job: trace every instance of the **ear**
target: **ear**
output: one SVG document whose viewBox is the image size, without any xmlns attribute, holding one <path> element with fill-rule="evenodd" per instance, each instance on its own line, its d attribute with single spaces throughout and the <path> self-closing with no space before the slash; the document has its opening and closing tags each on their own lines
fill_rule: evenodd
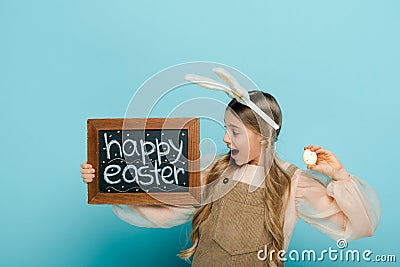
<svg viewBox="0 0 400 267">
<path fill-rule="evenodd" d="M 267 140 L 266 138 L 261 135 L 260 136 L 259 134 L 258 139 L 261 145 L 262 143 L 262 145 L 266 144 Z"/>
</svg>

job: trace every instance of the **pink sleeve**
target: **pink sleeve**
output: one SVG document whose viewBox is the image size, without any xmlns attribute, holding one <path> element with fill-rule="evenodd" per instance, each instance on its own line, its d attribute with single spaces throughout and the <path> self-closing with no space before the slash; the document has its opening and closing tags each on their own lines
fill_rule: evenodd
<svg viewBox="0 0 400 267">
<path fill-rule="evenodd" d="M 325 175 L 315 171 L 308 170 L 304 171 L 300 169 L 295 172 L 295 179 L 298 179 L 297 188 L 295 196 L 296 208 L 299 217 L 323 233 L 335 240 L 340 238 L 344 238 L 349 241 L 363 237 L 367 237 L 373 234 L 379 223 L 381 215 L 381 207 L 379 199 L 373 188 L 355 175 L 350 175 L 350 179 L 343 181 L 336 181 Z"/>
</svg>

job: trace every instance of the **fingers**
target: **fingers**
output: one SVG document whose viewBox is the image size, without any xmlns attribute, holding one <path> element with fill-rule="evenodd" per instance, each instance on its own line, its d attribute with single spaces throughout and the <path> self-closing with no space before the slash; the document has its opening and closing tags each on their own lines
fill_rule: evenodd
<svg viewBox="0 0 400 267">
<path fill-rule="evenodd" d="M 317 154 L 326 154 L 327 155 L 331 153 L 327 150 L 321 148 L 315 151 Z"/>
<path fill-rule="evenodd" d="M 83 181 L 84 183 L 89 184 L 87 183 L 92 183 L 94 179 L 92 178 L 84 178 Z"/>
<path fill-rule="evenodd" d="M 308 164 L 306 165 L 307 169 L 311 169 L 315 166 L 312 164 Z"/>
<path fill-rule="evenodd" d="M 82 169 L 80 170 L 81 174 L 90 174 L 95 173 L 95 169 L 94 168 L 91 168 L 87 169 Z"/>
<path fill-rule="evenodd" d="M 322 166 L 309 164 L 307 165 L 307 169 L 314 171 L 321 172 L 321 173 L 323 172 L 323 168 L 320 167 Z"/>
<path fill-rule="evenodd" d="M 92 165 L 87 163 L 88 162 L 84 162 L 80 164 L 80 166 L 83 170 L 84 169 L 92 168 Z"/>
<path fill-rule="evenodd" d="M 331 152 L 330 151 L 325 149 L 320 146 L 316 146 L 311 145 L 304 147 L 304 150 L 309 149 L 309 150 L 318 154 L 331 154 Z"/>
<path fill-rule="evenodd" d="M 88 183 L 92 182 L 95 177 L 95 174 L 91 173 L 84 173 L 86 174 L 82 174 L 81 177 L 83 178 L 83 182 Z"/>
<path fill-rule="evenodd" d="M 312 151 L 313 152 L 314 152 L 322 147 L 320 146 L 316 146 L 310 145 L 305 147 L 304 146 L 304 150 L 308 149 Z"/>
<path fill-rule="evenodd" d="M 91 166 L 93 165 L 86 163 L 88 162 L 85 162 L 81 164 L 80 165 L 82 169 L 80 170 L 82 179 L 83 179 L 83 182 L 88 183 L 92 182 L 95 177 L 95 169 Z"/>
<path fill-rule="evenodd" d="M 81 177 L 85 179 L 94 178 L 95 176 L 95 174 L 82 174 Z"/>
<path fill-rule="evenodd" d="M 320 166 L 317 164 L 316 165 L 312 164 L 307 164 L 307 169 L 313 170 L 316 171 L 320 171 L 322 170 Z"/>
</svg>

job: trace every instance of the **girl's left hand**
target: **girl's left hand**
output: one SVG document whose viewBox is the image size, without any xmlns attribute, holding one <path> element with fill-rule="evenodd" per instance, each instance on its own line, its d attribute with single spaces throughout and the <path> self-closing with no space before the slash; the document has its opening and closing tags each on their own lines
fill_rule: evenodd
<svg viewBox="0 0 400 267">
<path fill-rule="evenodd" d="M 350 178 L 350 176 L 337 157 L 330 151 L 318 146 L 308 145 L 310 146 L 304 147 L 304 150 L 308 149 L 317 154 L 317 160 L 316 165 L 311 164 L 307 164 L 308 169 L 320 172 L 328 176 L 332 177 L 333 180 L 341 181 L 346 180 Z"/>
</svg>

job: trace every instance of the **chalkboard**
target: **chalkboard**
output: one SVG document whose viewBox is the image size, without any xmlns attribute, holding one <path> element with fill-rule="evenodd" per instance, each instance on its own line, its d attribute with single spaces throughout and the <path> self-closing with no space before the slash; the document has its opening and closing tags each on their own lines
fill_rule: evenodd
<svg viewBox="0 0 400 267">
<path fill-rule="evenodd" d="M 88 162 L 93 165 L 96 171 L 96 178 L 93 183 L 88 184 L 88 204 L 157 204 L 161 203 L 176 204 L 199 204 L 199 188 L 200 184 L 199 173 L 199 118 L 130 118 L 128 119 L 88 119 L 87 123 L 88 131 Z"/>
<path fill-rule="evenodd" d="M 144 136 L 142 130 L 119 131 L 115 130 L 99 130 L 99 175 L 103 178 L 99 180 L 99 192 L 157 192 L 188 191 L 188 172 L 186 171 L 188 150 L 187 147 L 187 130 L 146 130 Z M 122 133 L 126 139 L 122 140 Z"/>
</svg>

